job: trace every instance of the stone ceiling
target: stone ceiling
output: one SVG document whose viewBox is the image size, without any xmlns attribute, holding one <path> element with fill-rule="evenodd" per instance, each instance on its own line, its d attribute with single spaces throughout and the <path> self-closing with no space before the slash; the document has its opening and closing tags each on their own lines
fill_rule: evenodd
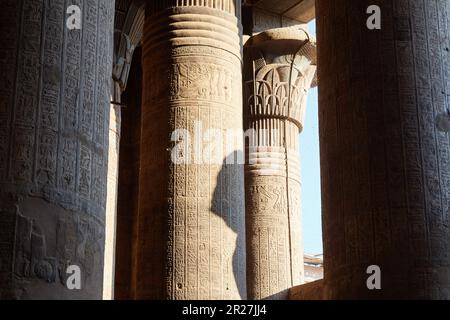
<svg viewBox="0 0 450 320">
<path fill-rule="evenodd" d="M 243 3 L 246 5 L 251 5 L 258 8 L 263 9 L 269 12 L 273 13 L 304 23 L 311 21 L 315 16 L 315 0 L 251 0 L 247 0 Z"/>
<path fill-rule="evenodd" d="M 244 5 L 251 5 L 269 12 L 281 15 L 294 20 L 305 23 L 315 18 L 315 0 L 244 0 Z M 125 21 L 127 12 L 133 0 L 116 0 L 116 5 L 115 28 L 121 30 Z"/>
</svg>

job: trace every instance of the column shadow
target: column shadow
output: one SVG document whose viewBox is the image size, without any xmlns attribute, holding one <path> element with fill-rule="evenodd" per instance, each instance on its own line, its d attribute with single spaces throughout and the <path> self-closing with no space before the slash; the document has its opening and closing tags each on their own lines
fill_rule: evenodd
<svg viewBox="0 0 450 320">
<path fill-rule="evenodd" d="M 232 259 L 233 273 L 235 282 L 241 299 L 247 299 L 246 285 L 245 244 L 245 206 L 244 183 L 244 165 L 237 159 L 242 159 L 243 151 L 234 151 L 227 156 L 222 163 L 220 171 L 217 177 L 217 183 L 211 203 L 211 211 L 223 220 L 226 224 L 237 236 Z M 229 290 L 228 286 L 226 289 Z"/>
</svg>

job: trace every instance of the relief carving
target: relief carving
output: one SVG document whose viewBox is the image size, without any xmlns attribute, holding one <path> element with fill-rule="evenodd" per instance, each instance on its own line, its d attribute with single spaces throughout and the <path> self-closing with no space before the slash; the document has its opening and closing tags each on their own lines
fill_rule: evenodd
<svg viewBox="0 0 450 320">
<path fill-rule="evenodd" d="M 196 99 L 217 100 L 223 102 L 230 102 L 232 99 L 232 93 L 233 85 L 232 81 L 233 77 L 231 71 L 222 66 L 218 65 L 202 63 L 180 63 L 173 66 L 171 83 L 174 84 L 170 87 L 175 91 L 171 94 L 174 99 L 184 98 L 189 99 Z"/>
<path fill-rule="evenodd" d="M 245 165 L 246 185 L 246 218 L 247 240 L 247 273 L 248 293 L 250 299 L 285 299 L 289 288 L 301 283 L 303 276 L 303 259 L 300 218 L 300 170 L 298 158 L 298 134 L 302 131 L 307 92 L 315 78 L 315 43 L 307 32 L 293 27 L 268 30 L 250 38 L 244 47 L 244 109 L 245 129 L 252 129 L 256 131 L 254 139 L 250 139 L 246 147 L 249 163 Z"/>
</svg>

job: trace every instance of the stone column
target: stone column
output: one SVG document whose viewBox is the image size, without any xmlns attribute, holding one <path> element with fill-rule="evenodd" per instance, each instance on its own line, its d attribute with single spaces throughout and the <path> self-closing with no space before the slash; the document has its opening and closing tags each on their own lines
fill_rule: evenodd
<svg viewBox="0 0 450 320">
<path fill-rule="evenodd" d="M 450 2 L 412 0 L 354 1 L 317 0 L 316 5 L 318 41 L 320 135 L 324 248 L 324 265 L 326 285 L 326 298 L 450 299 L 450 134 L 436 127 L 436 120 L 450 110 L 450 34 L 448 29 L 450 18 Z M 367 8 L 373 4 L 379 4 L 381 11 L 381 30 L 366 29 Z M 369 276 L 366 272 L 369 265 L 378 265 L 381 270 L 381 290 L 368 290 L 366 283 Z"/>
<path fill-rule="evenodd" d="M 303 252 L 301 236 L 300 207 L 300 189 L 299 134 L 302 130 L 306 103 L 307 92 L 315 76 L 315 40 L 299 27 L 268 30 L 250 38 L 244 47 L 244 80 L 245 89 L 244 120 L 246 132 L 249 142 L 246 146 L 247 160 L 245 168 L 247 260 L 247 286 L 249 299 L 287 299 L 287 289 L 303 282 Z"/>
<path fill-rule="evenodd" d="M 129 274 L 123 275 L 123 265 L 129 265 L 129 255 L 131 247 L 127 245 L 124 256 L 122 248 L 132 240 L 131 234 L 123 224 L 122 216 L 118 216 L 118 209 L 119 155 L 121 139 L 121 125 L 122 113 L 121 108 L 128 108 L 122 100 L 122 96 L 127 87 L 128 80 L 135 50 L 141 40 L 144 19 L 145 7 L 141 1 L 136 0 L 131 3 L 125 18 L 120 17 L 124 14 L 116 7 L 115 16 L 115 31 L 112 76 L 114 81 L 112 89 L 110 119 L 108 176 L 107 191 L 105 235 L 105 259 L 103 293 L 103 299 L 108 300 L 114 299 L 116 266 L 116 243 L 120 240 L 118 247 L 119 251 L 117 268 L 120 280 L 128 277 L 127 285 L 130 283 Z M 133 216 L 132 203 L 127 203 L 126 213 L 128 217 Z M 123 242 L 123 235 L 124 231 L 129 239 Z M 129 154 L 124 155 L 126 160 L 130 160 Z M 133 109 L 132 113 L 139 113 L 137 109 Z M 135 180 L 133 184 L 139 184 Z M 128 190 L 133 190 L 127 186 Z M 119 288 L 119 298 L 121 289 Z"/>
<path fill-rule="evenodd" d="M 114 296 L 115 253 L 116 243 L 117 202 L 117 198 L 119 174 L 119 154 L 120 144 L 121 122 L 121 111 L 120 98 L 121 90 L 118 83 L 114 81 L 111 97 L 109 129 L 108 165 L 107 171 L 106 202 L 105 229 L 104 267 L 103 272 L 103 300 L 112 300 Z"/>
<path fill-rule="evenodd" d="M 143 40 L 143 95 L 139 211 L 138 218 L 138 250 L 135 265 L 135 298 L 186 299 L 237 299 L 246 297 L 245 286 L 244 194 L 243 165 L 223 163 L 230 154 L 242 153 L 242 91 L 240 33 L 240 1 L 226 0 L 202 1 L 166 1 L 148 1 Z M 234 129 L 240 136 L 238 143 L 230 150 L 223 147 L 222 140 L 226 129 Z"/>
<path fill-rule="evenodd" d="M 135 219 L 137 215 L 138 197 L 139 148 L 141 99 L 142 93 L 141 50 L 140 45 L 145 17 L 145 0 L 128 0 L 116 2 L 115 21 L 115 44 L 113 70 L 113 76 L 116 86 L 116 93 L 115 101 L 120 108 L 121 125 L 120 145 L 116 151 L 120 153 L 120 158 L 116 168 L 110 168 L 119 172 L 118 177 L 117 199 L 114 208 L 110 215 L 115 224 L 108 228 L 108 218 L 106 226 L 107 236 L 113 235 L 114 243 L 107 243 L 105 251 L 111 248 L 109 259 L 114 262 L 108 266 L 108 270 L 112 276 L 109 282 L 113 290 L 109 290 L 114 299 L 131 299 L 130 292 L 132 282 L 131 265 L 135 243 L 134 231 Z M 107 276 L 105 267 L 105 278 Z"/>
<path fill-rule="evenodd" d="M 141 47 L 138 47 L 133 55 L 133 62 L 130 69 L 130 75 L 126 89 L 122 95 L 122 100 L 125 105 L 121 111 L 121 137 L 120 144 L 119 177 L 118 197 L 117 210 L 116 255 L 114 289 L 114 299 L 129 299 L 133 297 L 132 293 L 133 287 L 133 270 L 132 265 L 136 255 L 134 253 L 137 246 L 136 235 L 136 221 L 138 213 L 139 182 L 140 150 L 142 84 L 141 51 Z"/>
<path fill-rule="evenodd" d="M 65 1 L 3 0 L 0 15 L 0 61 L 1 78 L 0 83 L 0 298 L 31 299 L 56 299 L 89 298 L 102 299 L 102 288 L 108 135 L 114 2 L 109 0 L 91 1 L 76 0 L 71 3 L 80 7 L 82 16 L 81 30 L 67 28 L 66 20 L 69 16 Z M 81 290 L 69 290 L 66 286 L 68 265 L 77 265 L 81 272 Z"/>
</svg>

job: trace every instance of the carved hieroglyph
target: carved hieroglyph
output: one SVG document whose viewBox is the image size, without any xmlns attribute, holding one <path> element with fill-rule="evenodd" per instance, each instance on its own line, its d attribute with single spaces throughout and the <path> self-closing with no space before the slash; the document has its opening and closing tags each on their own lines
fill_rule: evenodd
<svg viewBox="0 0 450 320">
<path fill-rule="evenodd" d="M 249 299 L 280 299 L 287 298 L 287 289 L 301 283 L 303 278 L 303 252 L 301 238 L 300 207 L 300 170 L 298 136 L 302 129 L 306 103 L 307 92 L 314 80 L 316 68 L 315 64 L 315 42 L 307 33 L 298 27 L 268 30 L 250 38 L 247 42 L 244 49 L 244 127 L 253 131 L 247 131 L 248 142 L 246 146 L 247 161 L 245 166 L 247 261 L 247 286 Z"/>
<path fill-rule="evenodd" d="M 382 1 L 382 30 L 371 31 L 365 28 L 367 15 L 362 14 L 373 1 L 343 1 L 317 0 L 316 4 L 317 16 L 319 80 L 319 108 L 325 277 L 327 298 L 450 299 L 450 146 L 449 133 L 441 131 L 436 124 L 436 116 L 450 111 L 450 1 L 416 1 L 388 0 Z M 366 284 L 369 275 L 365 272 L 370 265 L 378 265 L 381 270 L 381 290 L 368 290 Z"/>
<path fill-rule="evenodd" d="M 136 298 L 189 299 L 237 299 L 246 297 L 245 282 L 244 195 L 243 165 L 205 164 L 174 164 L 171 160 L 171 151 L 176 143 L 171 141 L 171 133 L 177 129 L 186 129 L 193 137 L 195 121 L 201 121 L 203 129 L 216 128 L 225 134 L 225 129 L 232 128 L 242 132 L 242 94 L 240 31 L 240 1 L 224 0 L 208 1 L 148 1 L 143 42 L 143 94 L 140 184 L 138 227 L 138 249 L 134 264 L 134 294 Z M 243 148 L 241 140 L 233 151 L 238 154 Z"/>
<path fill-rule="evenodd" d="M 29 298 L 102 298 L 102 285 L 108 130 L 112 48 L 114 0 L 75 0 L 70 3 L 80 6 L 83 13 L 82 30 L 69 30 L 66 26 L 66 1 L 4 0 L 0 11 L 1 31 L 0 67 L 1 73 L 0 82 L 0 297 L 24 299 Z M 67 290 L 66 285 L 66 267 L 73 264 L 81 268 L 82 290 Z"/>
</svg>

